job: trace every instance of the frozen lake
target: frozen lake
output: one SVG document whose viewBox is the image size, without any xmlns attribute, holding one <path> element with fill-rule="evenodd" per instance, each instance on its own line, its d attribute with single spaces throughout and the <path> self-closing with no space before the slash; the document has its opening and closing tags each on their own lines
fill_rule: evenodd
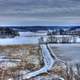
<svg viewBox="0 0 80 80">
<path fill-rule="evenodd" d="M 65 61 L 67 61 L 71 63 L 80 63 L 80 44 L 54 44 L 56 45 L 51 45 L 52 48 L 54 52 L 57 56 L 59 58 Z"/>
<path fill-rule="evenodd" d="M 16 38 L 12 38 L 0 39 L 0 45 L 12 45 L 25 44 L 38 44 L 39 40 L 40 37 L 14 37 Z"/>
</svg>

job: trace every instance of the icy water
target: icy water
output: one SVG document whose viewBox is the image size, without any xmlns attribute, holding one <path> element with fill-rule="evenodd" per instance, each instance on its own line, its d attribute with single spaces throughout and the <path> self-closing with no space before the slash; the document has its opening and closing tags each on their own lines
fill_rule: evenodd
<svg viewBox="0 0 80 80">
<path fill-rule="evenodd" d="M 63 60 L 67 61 L 71 63 L 80 63 L 80 44 L 62 44 L 58 45 L 51 45 L 54 52 L 57 56 L 59 58 Z"/>
</svg>

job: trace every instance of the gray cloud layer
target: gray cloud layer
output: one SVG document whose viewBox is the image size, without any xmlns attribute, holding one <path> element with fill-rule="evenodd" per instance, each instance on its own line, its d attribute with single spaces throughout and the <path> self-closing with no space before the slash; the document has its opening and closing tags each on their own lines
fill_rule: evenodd
<svg viewBox="0 0 80 80">
<path fill-rule="evenodd" d="M 37 22 L 35 21 L 39 20 L 37 21 L 44 21 L 44 23 L 47 19 L 47 23 L 48 22 L 52 21 L 50 20 L 54 21 L 53 19 L 56 17 L 63 17 L 61 18 L 66 17 L 80 17 L 80 0 L 0 0 L 0 15 L 1 19 L 3 18 L 4 20 L 2 21 L 6 20 L 7 21 L 6 17 L 7 18 L 9 18 L 9 20 L 16 21 L 14 20 L 18 21 L 22 21 L 19 19 L 23 19 L 23 21 L 27 21 L 29 20 Z M 67 20 L 68 22 L 68 19 Z M 79 22 L 79 19 L 78 20 Z"/>
</svg>

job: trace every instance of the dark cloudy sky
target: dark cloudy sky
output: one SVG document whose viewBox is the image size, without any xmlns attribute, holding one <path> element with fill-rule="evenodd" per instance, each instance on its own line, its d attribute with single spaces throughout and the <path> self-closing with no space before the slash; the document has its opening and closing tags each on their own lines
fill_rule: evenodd
<svg viewBox="0 0 80 80">
<path fill-rule="evenodd" d="M 72 24 L 70 25 L 75 24 L 80 24 L 80 0 L 0 0 L 0 25 L 59 25 Z"/>
</svg>

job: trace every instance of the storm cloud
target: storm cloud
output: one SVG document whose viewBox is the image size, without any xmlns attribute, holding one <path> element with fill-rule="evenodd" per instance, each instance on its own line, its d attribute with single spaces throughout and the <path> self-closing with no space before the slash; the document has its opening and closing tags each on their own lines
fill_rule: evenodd
<svg viewBox="0 0 80 80">
<path fill-rule="evenodd" d="M 3 23 L 1 24 L 6 23 L 4 24 L 9 23 L 13 24 L 12 23 L 16 25 L 16 23 L 21 25 L 22 24 L 26 24 L 26 26 L 28 22 L 28 24 L 31 23 L 32 23 L 32 26 L 34 22 L 37 26 L 36 22 L 37 23 L 44 24 L 62 23 L 66 23 L 64 22 L 73 23 L 79 23 L 80 19 L 79 20 L 80 14 L 80 0 L 0 0 L 0 24 Z"/>
</svg>

